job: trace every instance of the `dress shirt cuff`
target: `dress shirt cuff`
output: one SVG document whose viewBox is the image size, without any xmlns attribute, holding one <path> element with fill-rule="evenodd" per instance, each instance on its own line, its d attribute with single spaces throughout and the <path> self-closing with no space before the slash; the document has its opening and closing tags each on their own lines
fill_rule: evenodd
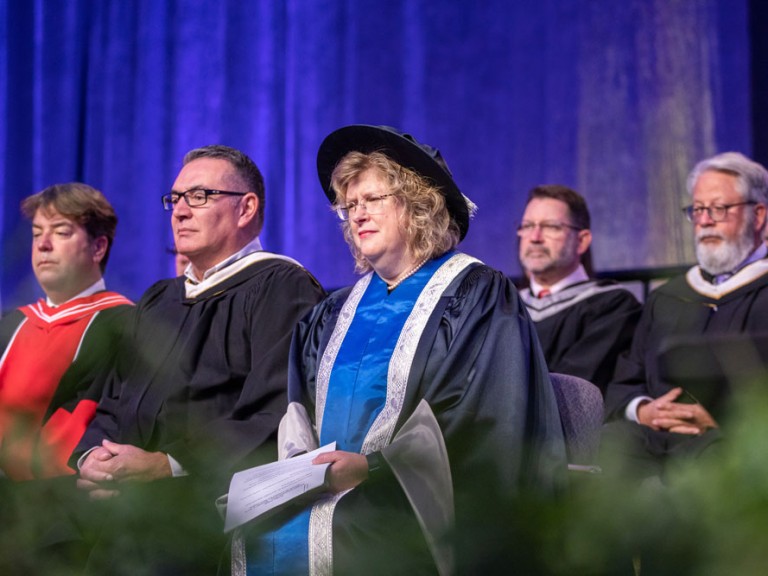
<svg viewBox="0 0 768 576">
<path fill-rule="evenodd" d="M 93 447 L 89 449 L 79 457 L 76 464 L 79 471 L 82 467 L 82 466 L 90 453 L 98 447 L 96 446 Z"/>
<path fill-rule="evenodd" d="M 177 460 L 173 458 L 170 454 L 166 454 L 171 468 L 173 477 L 180 477 L 187 476 L 188 473 Z"/>
<path fill-rule="evenodd" d="M 648 396 L 640 396 L 633 399 L 627 406 L 625 410 L 625 415 L 626 419 L 634 422 L 639 423 L 638 415 L 637 411 L 641 403 L 648 401 L 649 402 L 654 399 Z"/>
</svg>

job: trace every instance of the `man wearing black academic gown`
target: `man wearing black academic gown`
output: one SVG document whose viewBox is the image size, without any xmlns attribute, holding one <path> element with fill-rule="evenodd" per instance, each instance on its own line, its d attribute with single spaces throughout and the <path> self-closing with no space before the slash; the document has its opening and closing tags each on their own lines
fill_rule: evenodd
<svg viewBox="0 0 768 576">
<path fill-rule="evenodd" d="M 529 279 L 530 287 L 522 290 L 520 294 L 533 321 L 550 371 L 578 376 L 595 384 L 603 391 L 611 378 L 619 355 L 628 350 L 642 307 L 631 293 L 615 282 L 593 280 L 588 276 L 591 266 L 590 246 L 591 242 L 590 217 L 586 201 L 576 192 L 562 185 L 541 185 L 531 190 L 521 223 L 518 228 L 520 260 Z"/>
<path fill-rule="evenodd" d="M 768 172 L 760 165 L 737 153 L 724 153 L 700 162 L 690 174 L 687 184 L 694 203 L 684 210 L 694 227 L 698 265 L 654 291 L 647 302 L 629 354 L 619 360 L 614 380 L 608 387 L 606 398 L 607 419 L 615 421 L 606 428 L 603 440 L 612 451 L 619 440 L 631 443 L 621 449 L 631 452 L 640 475 L 654 475 L 662 472 L 664 459 L 673 454 L 697 455 L 718 437 L 718 424 L 708 409 L 697 402 L 682 402 L 683 390 L 664 381 L 659 371 L 658 355 L 667 343 L 676 338 L 736 335 L 747 336 L 765 331 L 768 311 L 768 262 L 763 238 L 766 222 L 766 203 L 768 199 Z"/>
<path fill-rule="evenodd" d="M 147 573 L 200 573 L 216 565 L 215 551 L 221 551 L 222 522 L 215 517 L 214 497 L 225 491 L 232 472 L 246 465 L 276 458 L 273 443 L 279 421 L 286 408 L 286 375 L 290 337 L 295 324 L 324 294 L 316 280 L 293 259 L 263 251 L 258 236 L 263 222 L 264 184 L 257 166 L 244 153 L 222 146 L 208 146 L 188 153 L 171 192 L 162 198 L 165 209 L 171 211 L 176 250 L 191 260 L 184 277 L 161 281 L 150 288 L 138 303 L 130 341 L 126 345 L 95 418 L 79 447 L 80 487 L 95 499 L 110 499 L 106 514 L 113 514 L 119 528 L 107 522 L 89 562 L 92 572 L 123 566 L 128 573 L 132 559 Z M 124 540 L 138 543 L 126 550 Z M 125 559 L 114 565 L 116 554 Z"/>
</svg>

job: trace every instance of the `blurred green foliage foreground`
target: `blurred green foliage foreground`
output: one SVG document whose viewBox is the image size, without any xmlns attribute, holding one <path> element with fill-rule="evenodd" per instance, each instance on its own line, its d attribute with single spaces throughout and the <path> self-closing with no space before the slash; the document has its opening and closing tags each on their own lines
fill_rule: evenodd
<svg viewBox="0 0 768 576">
<path fill-rule="evenodd" d="M 755 576 L 768 574 L 768 416 L 768 378 L 761 377 L 743 390 L 743 395 L 733 398 L 727 417 L 720 423 L 724 438 L 697 459 L 675 461 L 668 466 L 664 477 L 643 480 L 617 477 L 611 470 L 624 466 L 622 462 L 604 462 L 605 473 L 572 486 L 572 495 L 562 514 L 554 514 L 554 521 L 562 523 L 558 538 L 562 538 L 560 551 L 555 546 L 546 553 L 546 571 L 559 574 L 615 574 L 723 576 Z"/>
<path fill-rule="evenodd" d="M 568 495 L 558 502 L 529 498 L 510 502 L 504 515 L 494 515 L 490 505 L 471 528 L 475 545 L 468 547 L 475 554 L 469 557 L 459 552 L 459 565 L 466 574 L 507 574 L 687 576 L 763 576 L 768 573 L 768 406 L 768 377 L 761 376 L 732 400 L 725 418 L 720 423 L 724 438 L 712 446 L 700 458 L 671 462 L 663 478 L 644 479 L 623 477 L 612 472 L 624 468 L 624 462 L 603 462 L 604 474 L 571 476 Z"/>
<path fill-rule="evenodd" d="M 721 423 L 725 438 L 702 458 L 677 462 L 668 468 L 666 478 L 641 481 L 617 477 L 609 472 L 622 463 L 604 463 L 605 474 L 573 476 L 566 494 L 556 501 L 529 494 L 502 502 L 478 503 L 476 516 L 458 534 L 461 544 L 455 559 L 458 574 L 636 575 L 763 576 L 768 572 L 768 424 L 768 382 L 763 378 L 733 402 L 727 419 Z M 87 551 L 82 542 L 67 543 L 66 533 L 54 547 L 57 537 L 48 520 L 57 516 L 58 505 L 50 494 L 24 500 L 24 509 L 16 509 L 13 489 L 6 484 L 0 495 L 0 574 L 43 574 L 51 576 L 81 574 Z M 184 493 L 174 493 L 163 498 L 174 512 L 165 530 L 154 527 L 161 549 L 183 556 L 199 549 L 201 540 L 221 545 L 221 526 L 212 514 L 203 527 L 195 518 L 185 520 L 185 511 L 195 509 L 184 505 Z M 118 546 L 111 548 L 116 557 L 103 559 L 99 566 L 112 565 L 105 573 L 138 575 L 160 573 L 151 561 Z M 159 503 L 127 498 L 110 503 L 110 516 L 132 519 L 124 525 L 137 532 L 154 529 L 142 523 L 144 509 L 154 509 L 155 525 Z M 87 539 L 99 539 L 98 523 Z M 44 534 L 39 526 L 48 525 Z"/>
</svg>

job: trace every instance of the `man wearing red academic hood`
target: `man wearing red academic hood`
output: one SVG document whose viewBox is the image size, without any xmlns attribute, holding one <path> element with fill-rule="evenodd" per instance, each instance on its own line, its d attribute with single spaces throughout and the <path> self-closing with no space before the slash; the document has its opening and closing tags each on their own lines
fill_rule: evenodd
<svg viewBox="0 0 768 576">
<path fill-rule="evenodd" d="M 68 459 L 95 413 L 105 372 L 111 367 L 118 341 L 133 304 L 123 296 L 106 290 L 103 275 L 116 229 L 117 218 L 111 205 L 98 190 L 81 183 L 53 185 L 23 200 L 22 211 L 32 224 L 32 268 L 46 298 L 15 310 L 0 320 L 0 473 L 15 481 L 75 474 L 67 464 Z"/>
</svg>

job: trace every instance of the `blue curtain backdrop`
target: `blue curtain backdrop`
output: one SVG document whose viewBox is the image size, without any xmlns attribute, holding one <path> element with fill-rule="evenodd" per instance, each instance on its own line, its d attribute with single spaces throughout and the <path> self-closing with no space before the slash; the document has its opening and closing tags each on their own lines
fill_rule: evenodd
<svg viewBox="0 0 768 576">
<path fill-rule="evenodd" d="M 678 264 L 693 261 L 691 234 L 678 208 L 685 204 L 684 176 L 699 158 L 724 150 L 752 151 L 748 0 L 483 0 L 113 0 L 0 0 L 0 239 L 0 296 L 5 310 L 41 295 L 29 267 L 30 233 L 17 208 L 21 199 L 55 182 L 81 180 L 104 191 L 120 217 L 115 247 L 107 272 L 107 285 L 136 299 L 153 281 L 172 274 L 170 225 L 158 198 L 170 188 L 186 150 L 213 142 L 246 150 L 263 170 L 267 184 L 265 247 L 298 258 L 329 288 L 353 281 L 352 261 L 317 181 L 314 156 L 325 134 L 349 122 L 398 126 L 442 150 L 462 190 L 481 207 L 462 249 L 510 274 L 519 274 L 515 229 L 528 190 L 536 184 L 559 182 L 573 187 L 587 196 L 593 215 L 595 265 L 602 270 Z"/>
</svg>

